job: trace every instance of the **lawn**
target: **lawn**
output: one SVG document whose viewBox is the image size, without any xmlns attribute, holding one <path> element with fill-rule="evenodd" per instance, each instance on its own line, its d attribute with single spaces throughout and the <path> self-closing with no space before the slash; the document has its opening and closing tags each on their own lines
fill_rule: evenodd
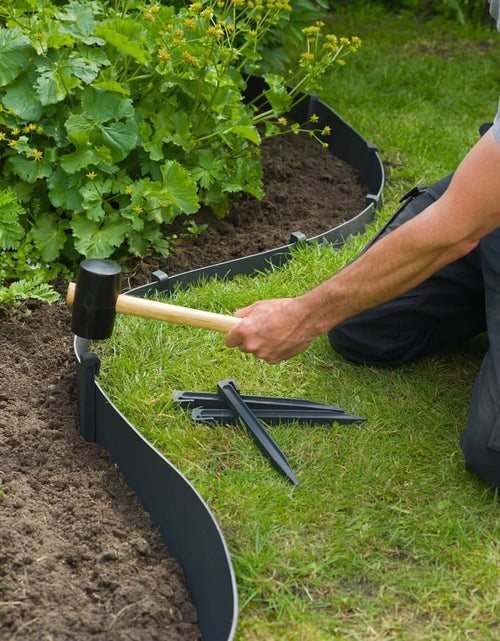
<svg viewBox="0 0 500 641">
<path fill-rule="evenodd" d="M 225 347 L 222 336 L 216 333 L 124 317 L 118 320 L 114 338 L 106 344 L 101 384 L 134 425 L 183 472 L 206 499 L 226 537 L 236 573 L 240 604 L 237 641 L 319 641 L 337 639 L 380 640 L 451 640 L 499 638 L 500 514 L 497 495 L 465 471 L 458 440 L 465 423 L 471 388 L 488 342 L 481 335 L 455 349 L 403 367 L 381 370 L 349 364 L 331 349 L 325 336 L 318 339 L 301 355 L 274 367 Z M 321 97 L 379 149 L 387 170 L 385 202 L 378 221 L 361 237 L 351 238 L 339 252 L 320 246 L 299 249 L 287 266 L 253 278 L 241 277 L 226 283 L 207 282 L 173 297 L 178 304 L 228 313 L 256 299 L 299 294 L 332 274 L 353 258 L 397 205 L 398 198 L 413 185 L 430 183 L 451 172 L 478 135 L 478 125 L 494 117 L 500 86 L 497 73 L 500 54 L 500 38 L 495 30 L 392 15 L 370 5 L 331 14 L 335 33 L 362 37 L 363 45 Z M 369 420 L 361 424 L 305 427 L 294 424 L 269 427 L 269 432 L 286 454 L 301 484 L 295 488 L 274 471 L 240 426 L 195 427 L 187 414 L 175 407 L 171 396 L 175 389 L 214 391 L 218 380 L 234 377 L 243 393 L 302 397 L 338 405 Z"/>
</svg>

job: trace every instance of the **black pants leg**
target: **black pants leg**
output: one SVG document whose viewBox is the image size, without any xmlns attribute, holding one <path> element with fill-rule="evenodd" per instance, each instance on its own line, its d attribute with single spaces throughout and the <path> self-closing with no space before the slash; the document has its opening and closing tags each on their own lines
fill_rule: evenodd
<svg viewBox="0 0 500 641">
<path fill-rule="evenodd" d="M 474 386 L 466 429 L 461 439 L 461 446 L 464 453 L 467 468 L 476 474 L 490 485 L 500 487 L 500 228 L 482 239 L 480 246 L 481 261 L 485 287 L 485 300 L 489 347 Z"/>
</svg>

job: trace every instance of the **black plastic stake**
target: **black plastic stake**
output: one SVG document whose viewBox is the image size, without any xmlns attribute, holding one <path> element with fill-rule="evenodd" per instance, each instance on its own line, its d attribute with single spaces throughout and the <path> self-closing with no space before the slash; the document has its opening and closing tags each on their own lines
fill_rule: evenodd
<svg viewBox="0 0 500 641">
<path fill-rule="evenodd" d="M 299 485 L 298 481 L 286 457 L 264 428 L 255 415 L 248 407 L 242 399 L 235 381 L 231 379 L 218 382 L 217 386 L 219 393 L 225 400 L 229 408 L 233 410 L 241 419 L 251 434 L 254 440 L 263 453 L 269 458 L 274 467 L 294 485 Z"/>
<path fill-rule="evenodd" d="M 345 411 L 339 407 L 309 400 L 292 398 L 247 395 L 241 394 L 240 396 L 247 406 L 254 411 L 258 409 L 267 410 L 276 410 L 280 409 L 289 410 L 321 410 L 341 413 Z M 174 401 L 180 404 L 184 408 L 197 407 L 209 409 L 223 408 L 225 406 L 219 394 L 207 392 L 185 391 L 175 390 L 173 396 Z"/>
<path fill-rule="evenodd" d="M 335 412 L 320 410 L 312 410 L 252 409 L 256 418 L 268 425 L 278 424 L 286 422 L 294 422 L 303 425 L 319 425 L 348 424 L 367 421 L 365 417 L 345 414 L 344 412 Z M 200 423 L 217 423 L 234 424 L 238 422 L 238 415 L 230 409 L 218 407 L 220 408 L 193 408 L 191 415 L 193 420 Z"/>
</svg>

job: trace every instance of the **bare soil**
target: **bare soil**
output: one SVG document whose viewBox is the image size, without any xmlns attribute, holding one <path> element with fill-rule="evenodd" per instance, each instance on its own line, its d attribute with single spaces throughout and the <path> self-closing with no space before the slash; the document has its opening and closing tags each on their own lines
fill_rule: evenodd
<svg viewBox="0 0 500 641">
<path fill-rule="evenodd" d="M 200 638 L 196 612 L 184 583 L 182 570 L 170 556 L 161 537 L 147 517 L 136 497 L 121 481 L 119 471 L 111 466 L 105 452 L 94 444 L 85 442 L 79 435 L 76 411 L 74 363 L 69 310 L 64 306 L 30 301 L 18 308 L 0 308 L 0 641 L 189 641 Z M 180 238 L 183 228 L 177 221 L 172 230 L 180 239 L 169 259 L 149 258 L 129 263 L 125 289 L 151 281 L 151 272 L 157 269 L 173 274 L 288 244 L 291 231 L 301 231 L 311 237 L 334 227 L 363 210 L 366 189 L 359 185 L 356 172 L 305 136 L 286 136 L 265 142 L 263 152 L 266 198 L 260 202 L 246 196 L 238 198 L 226 219 L 218 220 L 203 211 L 195 216 L 198 224 L 208 221 L 211 226 L 193 242 Z"/>
</svg>

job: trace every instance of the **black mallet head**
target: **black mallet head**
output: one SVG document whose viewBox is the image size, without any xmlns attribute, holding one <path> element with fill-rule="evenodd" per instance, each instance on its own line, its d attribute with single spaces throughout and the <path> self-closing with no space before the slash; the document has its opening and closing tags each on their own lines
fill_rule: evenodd
<svg viewBox="0 0 500 641">
<path fill-rule="evenodd" d="M 99 340 L 109 338 L 112 334 L 116 313 L 116 302 L 120 292 L 121 274 L 121 267 L 110 260 L 96 259 L 87 259 L 81 262 L 72 303 L 72 330 L 74 334 L 80 337 L 92 340 Z"/>
</svg>

